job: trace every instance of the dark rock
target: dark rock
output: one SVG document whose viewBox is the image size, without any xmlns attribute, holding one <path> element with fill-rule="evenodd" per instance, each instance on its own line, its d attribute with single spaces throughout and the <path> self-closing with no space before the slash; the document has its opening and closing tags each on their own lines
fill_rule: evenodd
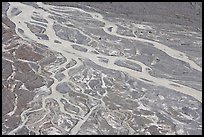
<svg viewBox="0 0 204 137">
<path fill-rule="evenodd" d="M 12 67 L 12 62 L 8 61 L 4 59 L 2 59 L 2 79 L 7 79 L 12 73 L 13 72 Z"/>
<path fill-rule="evenodd" d="M 38 61 L 42 59 L 43 57 L 43 56 L 39 54 L 32 51 L 32 48 L 29 47 L 25 45 L 22 45 L 24 46 L 20 46 L 16 51 L 16 53 L 15 57 L 17 58 L 26 60 L 31 61 Z"/>
</svg>

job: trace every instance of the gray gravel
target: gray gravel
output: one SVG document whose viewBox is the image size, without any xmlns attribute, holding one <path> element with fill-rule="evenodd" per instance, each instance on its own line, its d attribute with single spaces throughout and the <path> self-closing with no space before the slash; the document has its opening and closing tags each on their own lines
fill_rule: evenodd
<svg viewBox="0 0 204 137">
<path fill-rule="evenodd" d="M 113 16 L 117 14 L 121 17 L 130 19 L 134 20 L 151 22 L 177 24 L 182 25 L 186 25 L 191 26 L 196 29 L 202 30 L 202 3 L 200 2 L 76 2 L 55 2 L 49 3 L 51 2 L 46 2 L 46 4 L 60 5 L 63 6 L 67 5 L 72 6 L 81 7 L 85 9 L 89 9 L 89 8 L 93 7 L 95 11 L 99 12 L 104 13 L 109 16 Z M 86 7 L 86 6 L 90 6 L 91 7 Z"/>
</svg>

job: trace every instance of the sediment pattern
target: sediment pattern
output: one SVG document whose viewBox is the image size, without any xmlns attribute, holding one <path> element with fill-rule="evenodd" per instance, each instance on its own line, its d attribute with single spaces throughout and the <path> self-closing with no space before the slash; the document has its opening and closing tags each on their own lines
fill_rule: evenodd
<svg viewBox="0 0 204 137">
<path fill-rule="evenodd" d="M 202 134 L 202 37 L 201 33 L 192 31 L 187 27 L 176 25 L 157 24 L 144 22 L 139 24 L 137 21 L 129 20 L 124 21 L 122 18 L 107 17 L 99 13 L 87 11 L 77 7 L 47 5 L 42 3 L 3 3 L 2 16 L 2 100 L 2 134 L 42 134 L 46 135 L 51 134 L 62 134 L 66 135 L 83 134 L 157 134 Z"/>
</svg>

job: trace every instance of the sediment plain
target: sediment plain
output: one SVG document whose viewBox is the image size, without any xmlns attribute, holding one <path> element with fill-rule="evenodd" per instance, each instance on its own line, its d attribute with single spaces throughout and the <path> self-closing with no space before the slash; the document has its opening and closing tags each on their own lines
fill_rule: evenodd
<svg viewBox="0 0 204 137">
<path fill-rule="evenodd" d="M 72 2 L 68 3 L 16 2 L 2 2 L 2 134 L 7 135 L 82 135 L 86 134 L 99 135 L 202 135 L 202 27 L 199 19 L 202 9 L 201 3 L 180 3 L 176 6 L 184 6 L 183 10 L 171 11 L 171 17 L 161 11 L 175 3 L 147 3 L 103 3 L 76 3 Z M 154 7 L 158 9 L 151 13 Z M 188 12 L 189 16 L 182 14 Z"/>
</svg>

